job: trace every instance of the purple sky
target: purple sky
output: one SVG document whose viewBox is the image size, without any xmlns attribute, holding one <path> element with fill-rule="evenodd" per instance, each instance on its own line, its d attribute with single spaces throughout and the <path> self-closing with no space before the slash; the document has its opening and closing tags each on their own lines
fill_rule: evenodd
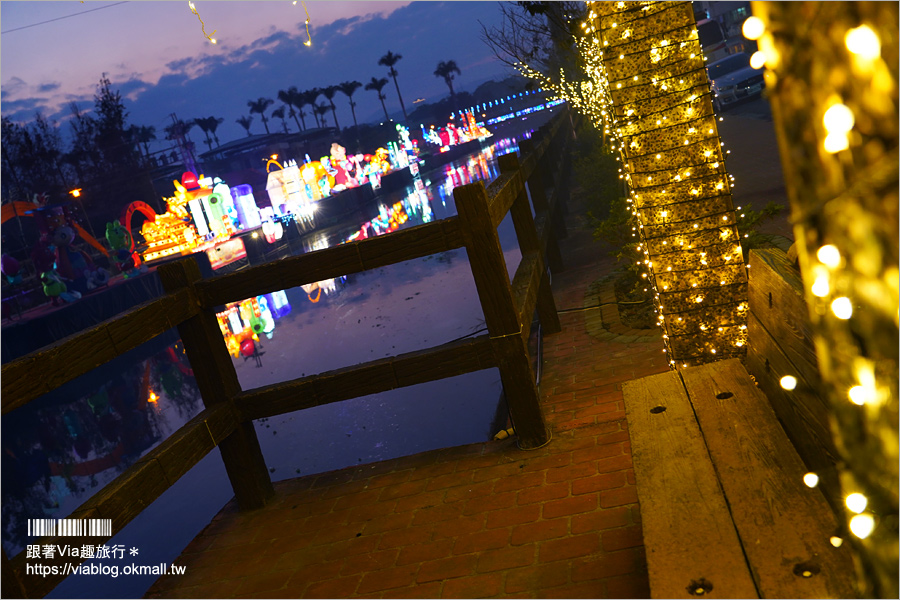
<svg viewBox="0 0 900 600">
<path fill-rule="evenodd" d="M 263 96 L 277 101 L 277 91 L 293 85 L 301 90 L 355 80 L 365 83 L 373 77 L 387 77 L 387 69 L 376 62 L 388 49 L 404 57 L 396 66 L 401 92 L 409 111 L 417 98 L 432 102 L 448 94 L 445 82 L 432 74 L 439 60 L 455 60 L 462 72 L 454 83 L 457 90 L 471 90 L 483 81 L 511 74 L 479 39 L 479 21 L 492 25 L 500 14 L 495 2 L 307 1 L 313 45 L 306 48 L 305 12 L 299 1 L 194 1 L 207 33 L 216 29 L 214 46 L 203 36 L 199 19 L 186 2 L 20 2 L 4 0 L 0 5 L 0 110 L 16 122 L 27 122 L 38 111 L 62 124 L 69 118 L 68 102 L 74 100 L 83 108 L 91 110 L 98 80 L 105 72 L 125 99 L 129 124 L 155 126 L 159 138 L 173 111 L 182 119 L 213 116 L 225 118 L 218 131 L 221 142 L 247 135 L 234 119 L 248 114 L 247 102 Z M 375 93 L 361 88 L 354 94 L 359 122 L 376 121 L 383 114 Z M 334 97 L 341 126 L 353 123 L 346 97 L 339 93 Z M 400 109 L 393 81 L 385 88 L 387 108 L 392 114 Z M 263 133 L 261 119 L 255 114 L 251 133 Z"/>
</svg>

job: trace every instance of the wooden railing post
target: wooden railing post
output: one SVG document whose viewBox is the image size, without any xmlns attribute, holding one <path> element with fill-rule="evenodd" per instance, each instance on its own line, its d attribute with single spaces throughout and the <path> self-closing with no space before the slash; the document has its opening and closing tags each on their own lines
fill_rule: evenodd
<svg viewBox="0 0 900 600">
<path fill-rule="evenodd" d="M 556 205 L 551 207 L 548 200 L 544 183 L 544 178 L 538 165 L 541 161 L 539 160 L 527 181 L 528 188 L 534 207 L 535 215 L 545 210 L 552 226 L 547 244 L 547 257 L 549 267 L 553 273 L 558 273 L 564 270 L 564 266 L 558 242 L 558 237 L 565 237 L 565 222 L 558 218 L 560 208 Z M 535 143 L 532 139 L 519 142 L 520 153 L 524 156 L 528 156 L 534 151 Z"/>
<path fill-rule="evenodd" d="M 241 389 L 235 370 L 213 311 L 208 309 L 202 309 L 197 315 L 180 324 L 178 328 L 202 398 L 206 408 L 224 402 L 231 404 Z M 240 508 L 244 510 L 263 507 L 274 492 L 252 420 L 239 423 L 234 431 L 218 445 L 230 481 Z M 193 291 L 195 283 L 202 278 L 195 258 L 191 256 L 159 267 L 158 272 L 163 288 L 169 293 L 186 288 Z M 192 293 L 192 301 L 196 302 L 196 296 Z"/>
<path fill-rule="evenodd" d="M 499 238 L 490 216 L 487 195 L 483 183 L 479 182 L 456 187 L 453 193 L 469 260 L 490 336 L 493 350 L 515 429 L 522 449 L 535 449 L 549 442 L 549 435 L 540 406 L 540 398 L 519 319 Z"/>
<path fill-rule="evenodd" d="M 539 255 L 538 265 L 541 271 L 541 275 L 537 298 L 537 309 L 541 324 L 545 333 L 549 334 L 558 333 L 561 327 L 552 292 L 549 278 L 541 249 L 541 242 L 538 236 L 523 180 L 521 191 L 516 197 L 511 207 L 510 211 L 523 257 L 532 252 Z M 521 167 L 516 153 L 508 153 L 497 158 L 501 174 L 514 173 Z M 523 318 L 531 319 L 533 315 L 523 315 Z M 550 239 L 554 239 L 553 232 L 549 232 Z"/>
</svg>

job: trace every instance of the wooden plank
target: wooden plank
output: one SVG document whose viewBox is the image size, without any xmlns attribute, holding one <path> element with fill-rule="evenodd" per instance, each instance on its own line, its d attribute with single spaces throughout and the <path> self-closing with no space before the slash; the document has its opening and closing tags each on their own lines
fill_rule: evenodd
<svg viewBox="0 0 900 600">
<path fill-rule="evenodd" d="M 277 261 L 253 267 L 247 270 L 232 273 L 197 282 L 196 289 L 203 308 L 211 308 L 234 301 L 239 301 L 250 297 L 362 271 L 363 269 L 358 249 L 359 241 L 295 256 L 287 257 Z"/>
<path fill-rule="evenodd" d="M 630 439 L 652 598 L 689 598 L 698 596 L 695 590 L 702 585 L 712 585 L 702 595 L 718 598 L 758 598 L 728 507 L 689 400 L 677 372 L 667 372 L 622 383 Z"/>
<path fill-rule="evenodd" d="M 760 595 L 767 598 L 854 598 L 850 575 L 853 571 L 848 545 L 835 549 L 828 541 L 839 525 L 820 490 L 808 487 L 802 482 L 806 469 L 781 427 L 767 399 L 754 385 L 738 359 L 730 359 L 684 370 L 680 372 L 726 496 Z"/>
<path fill-rule="evenodd" d="M 453 238 L 448 238 L 445 228 L 445 224 L 440 220 L 357 242 L 363 269 L 368 270 L 377 268 L 462 247 L 463 243 L 462 236 L 457 233 Z M 455 221 L 459 219 L 454 216 L 447 219 Z"/>
<path fill-rule="evenodd" d="M 805 298 L 804 287 L 799 273 L 790 263 L 785 252 L 777 249 L 750 250 L 749 286 L 748 291 L 750 309 L 769 333 L 776 339 L 783 352 L 807 382 L 819 387 L 820 378 L 809 313 Z"/>
<path fill-rule="evenodd" d="M 210 309 L 204 309 L 178 327 L 201 396 L 206 407 L 222 403 L 232 405 L 234 398 L 241 390 L 231 357 L 224 342 L 214 311 Z M 274 493 L 268 470 L 252 423 L 246 421 L 237 424 L 233 431 L 219 443 L 219 447 L 227 473 L 239 505 L 244 510 L 262 507 Z M 182 289 L 193 290 L 202 278 L 195 257 L 188 257 L 177 261 L 159 266 L 158 273 L 163 286 L 168 292 Z"/>
<path fill-rule="evenodd" d="M 540 406 L 540 396 L 536 386 L 526 341 L 523 337 L 517 309 L 510 284 L 506 265 L 496 228 L 491 221 L 486 190 L 481 182 L 456 187 L 453 193 L 462 228 L 467 254 L 490 336 L 497 366 L 500 370 L 501 378 L 520 447 L 528 449 L 540 447 L 548 442 L 550 437 Z"/>
<path fill-rule="evenodd" d="M 459 375 L 495 366 L 488 336 L 483 335 L 475 338 L 448 343 L 434 348 L 406 353 L 393 357 L 380 359 L 360 365 L 271 385 L 243 392 L 236 397 L 236 405 L 244 421 L 281 414 L 320 405 Z"/>
<path fill-rule="evenodd" d="M 524 291 L 517 306 L 524 335 L 528 336 L 536 302 L 543 331 L 549 334 L 555 333 L 561 330 L 555 303 L 549 283 L 549 279 L 543 259 L 544 254 L 542 240 L 538 233 L 528 200 L 527 193 L 523 187 L 511 206 L 510 211 L 523 257 L 534 254 L 536 259 L 533 264 L 527 262 L 526 266 L 534 271 L 525 271 L 523 280 L 527 285 L 526 289 L 516 291 L 517 296 Z M 500 157 L 498 161 L 501 173 L 521 172 L 517 155 L 513 152 Z M 524 266 L 520 263 L 516 277 Z M 516 285 L 514 276 L 513 287 L 515 291 Z"/>
<path fill-rule="evenodd" d="M 826 404 L 806 380 L 796 370 L 780 349 L 776 342 L 759 322 L 752 312 L 748 318 L 748 350 L 746 360 L 747 371 L 755 378 L 760 389 L 768 398 L 782 426 L 797 452 L 809 470 L 818 474 L 820 478 L 820 488 L 836 514 L 842 514 L 844 509 L 836 465 L 838 455 L 830 428 L 828 408 Z M 781 387 L 780 380 L 783 375 L 794 375 L 798 381 L 797 388 L 789 392 Z"/>
<path fill-rule="evenodd" d="M 490 222 L 494 228 L 498 227 L 505 217 L 517 196 L 524 188 L 524 182 L 516 171 L 511 173 L 502 173 L 487 186 L 486 193 L 488 198 L 489 216 Z"/>
<path fill-rule="evenodd" d="M 227 415 L 231 425 L 227 435 L 219 435 L 222 440 L 236 428 L 237 422 L 234 412 L 228 404 L 222 403 L 206 409 L 177 430 L 173 434 L 142 458 L 139 462 L 156 461 L 162 468 L 169 486 L 173 484 L 218 445 L 208 424 L 211 418 Z"/>
<path fill-rule="evenodd" d="M 529 337 L 538 295 L 538 290 L 541 280 L 542 259 L 537 251 L 523 255 L 512 282 L 512 287 L 521 326 L 525 337 Z"/>
<path fill-rule="evenodd" d="M 51 391 L 165 332 L 196 313 L 198 309 L 196 302 L 191 303 L 187 290 L 143 303 L 121 314 L 104 321 L 89 329 L 74 334 L 7 364 L 2 366 L 2 415 L 23 405 Z"/>
<path fill-rule="evenodd" d="M 198 295 L 204 308 L 212 307 L 253 296 L 359 272 L 458 248 L 463 244 L 456 217 L 420 225 L 388 234 L 286 258 L 249 269 L 205 280 L 197 284 Z"/>
</svg>

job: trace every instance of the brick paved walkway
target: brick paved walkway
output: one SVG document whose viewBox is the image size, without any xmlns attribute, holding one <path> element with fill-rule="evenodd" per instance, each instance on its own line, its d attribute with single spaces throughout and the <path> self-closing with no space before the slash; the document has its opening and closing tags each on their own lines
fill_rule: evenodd
<svg viewBox="0 0 900 600">
<path fill-rule="evenodd" d="M 404 597 L 645 598 L 650 596 L 621 382 L 666 370 L 662 341 L 656 332 L 626 330 L 608 308 L 561 313 L 562 333 L 545 338 L 541 396 L 554 439 L 546 447 L 533 451 L 520 451 L 510 439 L 451 448 L 277 483 L 275 500 L 264 509 L 240 514 L 232 500 L 174 563 L 188 566 L 185 576 L 160 578 L 148 593 L 148 597 Z M 599 283 L 615 266 L 573 208 L 567 219 L 570 236 L 560 242 L 567 269 L 553 279 L 554 295 L 559 309 L 592 307 L 609 300 L 609 287 Z"/>
</svg>

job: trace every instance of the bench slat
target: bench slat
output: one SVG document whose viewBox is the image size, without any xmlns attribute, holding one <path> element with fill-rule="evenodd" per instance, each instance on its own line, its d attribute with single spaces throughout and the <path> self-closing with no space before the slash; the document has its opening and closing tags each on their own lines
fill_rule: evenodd
<svg viewBox="0 0 900 600">
<path fill-rule="evenodd" d="M 767 598 L 855 598 L 849 575 L 853 570 L 847 544 L 838 550 L 828 542 L 838 527 L 836 521 L 820 490 L 806 487 L 802 479 L 806 469 L 780 425 L 765 395 L 756 388 L 738 359 L 730 359 L 703 366 L 685 369 L 681 374 L 726 496 L 760 595 Z M 802 577 L 803 571 L 809 571 L 813 576 Z"/>
<path fill-rule="evenodd" d="M 697 598 L 689 590 L 704 580 L 713 586 L 702 595 L 718 598 L 758 598 L 757 593 L 747 566 L 734 525 L 687 395 L 677 372 L 668 372 L 623 383 L 624 396 L 648 565 L 652 598 Z M 657 407 L 666 407 L 664 412 L 650 412 Z"/>
</svg>

